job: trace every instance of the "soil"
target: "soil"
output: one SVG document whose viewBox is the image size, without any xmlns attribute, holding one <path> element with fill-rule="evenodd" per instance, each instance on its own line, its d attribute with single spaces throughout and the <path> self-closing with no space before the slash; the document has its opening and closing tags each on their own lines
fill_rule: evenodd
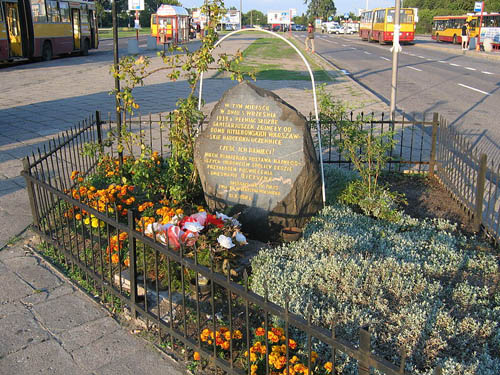
<svg viewBox="0 0 500 375">
<path fill-rule="evenodd" d="M 426 176 L 405 174 L 390 174 L 383 177 L 383 181 L 389 185 L 390 190 L 405 194 L 408 204 L 403 206 L 404 213 L 416 218 L 443 218 L 453 223 L 457 223 L 459 230 L 469 235 L 474 233 L 472 219 L 463 208 L 446 190 L 437 179 Z"/>
</svg>

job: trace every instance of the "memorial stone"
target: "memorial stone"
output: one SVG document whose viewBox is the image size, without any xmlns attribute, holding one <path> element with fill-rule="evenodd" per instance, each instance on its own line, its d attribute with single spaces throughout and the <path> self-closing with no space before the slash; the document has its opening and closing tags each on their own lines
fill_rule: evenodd
<svg viewBox="0 0 500 375">
<path fill-rule="evenodd" d="M 195 164 L 199 173 L 207 203 L 211 210 L 223 211 L 232 215 L 239 214 L 238 218 L 246 232 L 258 239 L 268 239 L 285 227 L 295 226 L 300 227 L 322 207 L 321 178 L 315 151 L 306 118 L 295 109 L 273 93 L 258 87 L 248 82 L 243 82 L 227 91 L 214 108 L 210 116 L 208 125 L 198 137 L 195 146 Z"/>
</svg>

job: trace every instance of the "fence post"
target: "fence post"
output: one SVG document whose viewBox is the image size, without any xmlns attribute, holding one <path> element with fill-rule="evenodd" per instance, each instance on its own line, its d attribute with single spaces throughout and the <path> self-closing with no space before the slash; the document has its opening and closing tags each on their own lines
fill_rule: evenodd
<svg viewBox="0 0 500 375">
<path fill-rule="evenodd" d="M 358 362 L 358 375 L 370 375 L 370 368 L 368 359 L 370 358 L 371 354 L 371 341 L 370 334 L 367 327 L 362 327 L 364 328 L 360 328 L 360 346 L 359 348 L 361 353 L 360 358 Z"/>
<path fill-rule="evenodd" d="M 485 184 L 487 168 L 487 155 L 483 153 L 480 157 L 480 161 L 476 189 L 476 196 L 474 213 L 473 222 L 473 229 L 475 232 L 479 232 L 482 222 L 483 202 L 485 190 Z"/>
<path fill-rule="evenodd" d="M 433 119 L 431 145 L 431 152 L 429 166 L 429 176 L 432 177 L 434 176 L 434 172 L 436 163 L 437 143 L 437 134 L 439 123 L 439 116 L 437 112 L 433 113 Z"/>
<path fill-rule="evenodd" d="M 136 319 L 138 315 L 137 311 L 135 306 L 138 300 L 137 297 L 137 281 L 136 258 L 136 240 L 132 233 L 134 229 L 134 216 L 133 212 L 130 208 L 128 211 L 129 247 L 128 245 L 129 255 L 129 270 L 130 288 L 131 310 L 133 318 Z"/>
<path fill-rule="evenodd" d="M 102 127 L 101 116 L 99 111 L 96 111 L 96 118 L 97 134 L 98 142 L 100 149 L 101 154 L 104 150 L 103 148 L 102 135 Z"/>
<path fill-rule="evenodd" d="M 33 185 L 32 181 L 26 176 L 25 176 L 26 186 L 32 214 L 34 224 L 37 229 L 40 229 L 38 214 L 35 197 Z M 26 156 L 22 161 L 23 165 L 23 171 L 26 175 L 31 176 L 31 172 L 29 160 Z"/>
</svg>

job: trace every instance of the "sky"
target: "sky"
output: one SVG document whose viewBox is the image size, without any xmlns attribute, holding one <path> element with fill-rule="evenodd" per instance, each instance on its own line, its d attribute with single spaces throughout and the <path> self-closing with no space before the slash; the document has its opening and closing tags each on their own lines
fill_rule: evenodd
<svg viewBox="0 0 500 375">
<path fill-rule="evenodd" d="M 256 9 L 266 13 L 271 10 L 285 10 L 291 8 L 297 9 L 297 14 L 300 15 L 307 11 L 307 5 L 304 4 L 304 0 L 241 0 L 243 12 L 245 13 L 252 9 Z M 347 12 L 352 12 L 357 13 L 358 9 L 364 9 L 366 6 L 366 0 L 334 0 L 334 3 L 337 9 L 337 14 L 341 15 Z M 394 6 L 396 0 L 368 0 L 368 7 L 370 8 Z M 180 0 L 182 5 L 187 8 L 195 8 L 201 6 L 203 2 L 202 0 Z M 227 8 L 233 6 L 240 10 L 240 0 L 224 0 L 224 3 Z"/>
</svg>

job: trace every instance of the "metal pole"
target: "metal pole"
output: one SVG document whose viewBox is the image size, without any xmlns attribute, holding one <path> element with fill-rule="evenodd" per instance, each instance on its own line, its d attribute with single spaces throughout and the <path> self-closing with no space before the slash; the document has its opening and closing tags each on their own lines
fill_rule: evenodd
<svg viewBox="0 0 500 375">
<path fill-rule="evenodd" d="M 477 41 L 476 50 L 478 51 L 482 50 L 480 48 L 480 43 L 481 29 L 483 20 L 483 16 L 485 0 L 484 2 L 483 0 L 482 4 L 480 20 L 479 24 L 479 28 Z"/>
<path fill-rule="evenodd" d="M 135 12 L 135 20 L 139 20 L 139 12 L 137 9 Z M 139 38 L 139 30 L 140 29 L 136 28 L 136 38 L 137 42 Z M 134 26 L 135 28 L 135 23 Z"/>
<path fill-rule="evenodd" d="M 242 29 L 242 0 L 240 0 L 240 20 L 239 18 L 240 24 L 240 29 Z"/>
<path fill-rule="evenodd" d="M 398 71 L 398 55 L 401 50 L 399 42 L 400 26 L 400 4 L 401 0 L 395 0 L 395 11 L 394 28 L 393 37 L 393 46 L 392 48 L 393 56 L 392 77 L 391 88 L 390 115 L 390 120 L 394 121 L 395 117 L 396 107 L 397 79 Z"/>
<path fill-rule="evenodd" d="M 116 4 L 116 0 L 112 0 L 112 15 L 113 37 L 114 65 L 115 72 L 118 72 L 119 57 L 118 44 L 118 34 L 117 19 Z M 122 130 L 121 111 L 120 109 L 121 105 L 120 100 L 115 96 L 116 117 L 118 134 L 118 142 L 121 147 L 121 134 Z M 115 78 L 115 87 L 116 93 L 120 92 L 120 80 L 117 75 Z M 123 152 L 119 151 L 120 167 L 123 163 Z"/>
</svg>

